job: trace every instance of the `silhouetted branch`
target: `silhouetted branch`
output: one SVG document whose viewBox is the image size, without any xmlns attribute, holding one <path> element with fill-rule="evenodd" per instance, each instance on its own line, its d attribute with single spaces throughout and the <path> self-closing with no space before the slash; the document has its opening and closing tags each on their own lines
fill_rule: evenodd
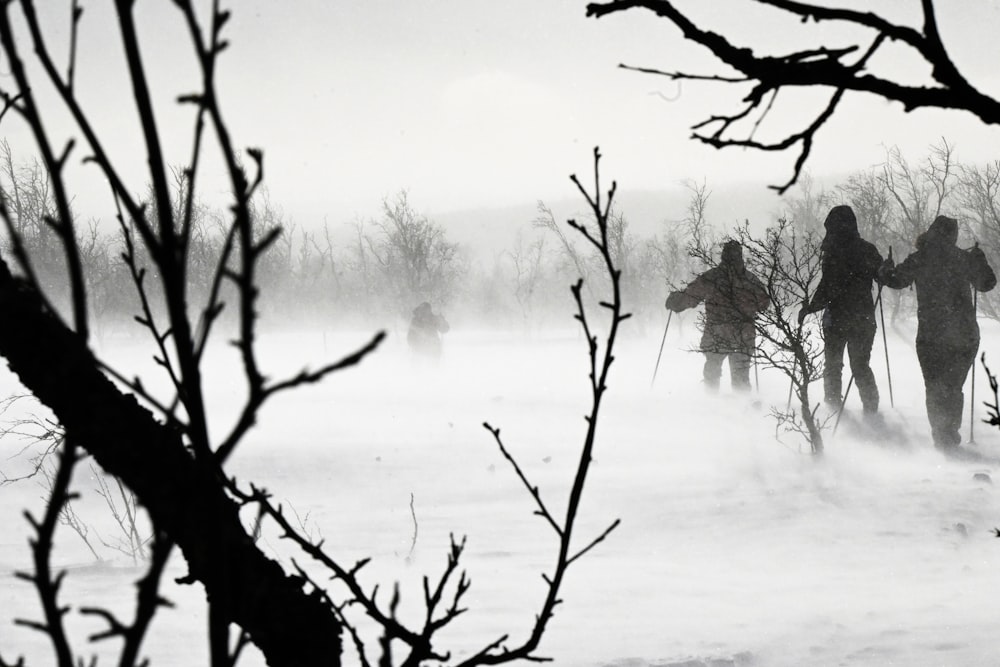
<svg viewBox="0 0 1000 667">
<path fill-rule="evenodd" d="M 334 611 L 343 626 L 348 632 L 354 645 L 361 667 L 371 667 L 371 663 L 369 662 L 365 645 L 355 625 L 348 620 L 342 611 L 349 603 L 342 605 L 333 605 Z"/>
<path fill-rule="evenodd" d="M 992 426 L 1000 426 L 1000 400 L 997 377 L 991 371 L 985 360 L 986 355 L 984 351 L 980 356 L 981 363 L 986 373 L 993 397 L 992 403 L 984 401 L 984 405 L 988 411 L 988 418 L 982 421 Z"/>
<path fill-rule="evenodd" d="M 13 177 L 15 171 L 12 155 L 9 147 L 5 147 L 4 156 L 6 171 L 12 178 L 13 191 L 9 196 L 4 188 L 0 188 L 0 213 L 5 225 L 11 246 L 11 252 L 26 281 L 41 295 L 47 307 L 55 311 L 51 303 L 44 294 L 32 261 L 26 249 L 25 241 L 9 204 L 14 203 L 15 210 L 19 209 L 20 196 L 16 181 Z M 11 97 L 4 92 L 5 105 L 0 115 L 1 120 L 9 110 L 16 107 L 16 102 L 21 96 Z M 13 202 L 8 201 L 9 197 L 13 197 Z"/>
<path fill-rule="evenodd" d="M 621 519 L 615 519 L 615 521 L 610 525 L 597 537 L 593 540 L 585 547 L 569 558 L 567 564 L 571 564 L 584 555 L 600 543 L 604 541 L 609 534 L 620 524 Z"/>
<path fill-rule="evenodd" d="M 13 663 L 9 663 L 5 661 L 1 656 L 0 659 L 0 667 L 26 667 L 23 656 L 19 657 L 17 661 Z"/>
<path fill-rule="evenodd" d="M 83 13 L 83 9 L 79 4 L 79 0 L 72 0 L 71 13 L 71 19 L 70 40 L 66 80 L 66 87 L 72 93 L 74 86 L 77 49 L 79 27 L 79 23 Z"/>
<path fill-rule="evenodd" d="M 22 103 L 18 108 L 29 127 L 50 178 L 57 216 L 47 221 L 59 236 L 66 258 L 75 329 L 85 340 L 88 336 L 87 303 L 86 288 L 68 192 L 61 175 L 74 142 L 68 142 L 62 153 L 58 156 L 44 127 L 40 110 L 36 103 L 24 64 L 21 60 L 9 19 L 10 3 L 6 3 L 2 8 L 3 16 L 0 20 L 0 42 L 6 55 L 11 74 L 17 84 Z M 52 61 L 43 46 L 31 0 L 22 0 L 21 5 L 35 44 L 35 52 L 40 62 L 53 81 L 59 81 L 59 76 Z"/>
<path fill-rule="evenodd" d="M 101 169 L 108 181 L 116 198 L 124 205 L 130 216 L 136 223 L 144 242 L 155 252 L 157 248 L 155 237 L 145 220 L 140 207 L 131 194 L 118 172 L 113 166 L 96 133 L 74 94 L 71 83 L 62 80 L 56 69 L 38 23 L 32 0 L 25 0 L 20 3 L 32 37 L 32 46 L 42 62 L 50 82 L 59 94 L 60 98 L 84 136 L 94 155 L 84 160 L 96 163 Z M 80 13 L 74 9 L 74 24 L 80 19 Z M 1 23 L 9 25 L 10 17 L 5 14 Z M 11 48 L 16 50 L 16 43 L 11 41 Z M 5 9 L 13 3 L 5 3 Z"/>
<path fill-rule="evenodd" d="M 0 301 L 6 316 L 16 318 L 20 326 L 0 328 L 0 351 L 24 385 L 60 419 L 69 439 L 79 440 L 104 470 L 124 480 L 148 512 L 154 526 L 168 534 L 182 550 L 193 578 L 204 583 L 208 596 L 224 602 L 232 621 L 249 631 L 265 655 L 283 656 L 294 662 L 297 658 L 340 655 L 338 625 L 330 610 L 299 594 L 298 583 L 258 550 L 239 520 L 238 509 L 218 483 L 217 471 L 195 463 L 177 430 L 156 422 L 132 397 L 122 395 L 99 369 L 82 341 L 44 311 L 28 287 L 14 279 L 0 261 Z M 226 554 L 225 567 L 213 566 L 219 554 Z M 142 456 L 136 456 L 135 443 L 142 443 Z"/>
<path fill-rule="evenodd" d="M 798 309 L 810 300 L 821 274 L 821 245 L 812 232 L 800 233 L 782 217 L 760 237 L 752 235 L 747 224 L 735 229 L 735 236 L 744 248 L 748 267 L 762 276 L 770 305 L 754 319 L 755 331 L 760 340 L 754 352 L 764 366 L 779 370 L 790 382 L 798 402 L 798 418 L 787 410 L 775 410 L 779 423 L 804 436 L 809 443 L 812 452 L 817 454 L 823 451 L 822 431 L 826 421 L 818 419 L 809 396 L 809 386 L 823 374 L 822 347 L 815 339 L 810 329 L 798 321 Z"/>
<path fill-rule="evenodd" d="M 470 583 L 465 572 L 461 573 L 452 598 L 451 604 L 439 618 L 435 619 L 434 614 L 442 600 L 445 589 L 457 568 L 466 543 L 466 537 L 462 538 L 461 542 L 456 543 L 454 536 L 450 534 L 450 547 L 446 567 L 433 591 L 429 588 L 429 580 L 425 575 L 423 579 L 424 599 L 426 614 L 424 629 L 425 636 L 429 637 L 435 632 L 442 628 L 467 610 L 459 606 L 461 600 L 470 587 Z"/>
<path fill-rule="evenodd" d="M 228 661 L 228 665 L 231 667 L 235 667 L 244 649 L 252 643 L 250 636 L 246 631 L 240 630 L 237 640 L 232 652 L 229 656 Z"/>
<path fill-rule="evenodd" d="M 366 344 L 354 352 L 315 371 L 303 371 L 292 378 L 266 386 L 262 378 L 256 391 L 251 393 L 235 425 L 229 435 L 217 449 L 216 457 L 219 462 L 225 461 L 248 430 L 252 427 L 256 420 L 256 415 L 265 400 L 276 393 L 307 384 L 319 382 L 331 373 L 356 365 L 375 350 L 385 338 L 386 332 L 380 331 Z"/>
<path fill-rule="evenodd" d="M 149 567 L 144 578 L 137 583 L 136 609 L 134 619 L 127 633 L 120 659 L 120 664 L 125 665 L 137 664 L 141 645 L 159 607 L 173 607 L 172 603 L 160 595 L 159 588 L 162 577 L 174 545 L 165 532 L 154 533 L 150 550 Z"/>
<path fill-rule="evenodd" d="M 108 629 L 94 633 L 89 636 L 89 641 L 99 641 L 105 639 L 125 636 L 128 628 L 123 624 L 109 611 L 103 608 L 85 607 L 80 607 L 80 613 L 86 615 L 97 616 L 104 619 L 108 625 Z"/>
<path fill-rule="evenodd" d="M 377 601 L 378 586 L 374 587 L 372 593 L 366 593 L 355 575 L 369 560 L 364 559 L 348 570 L 323 550 L 324 540 L 313 542 L 305 536 L 285 515 L 283 508 L 272 503 L 267 492 L 251 484 L 251 493 L 244 493 L 237 488 L 235 482 L 231 481 L 228 488 L 244 502 L 257 504 L 263 513 L 274 521 L 282 531 L 282 535 L 296 544 L 302 551 L 327 568 L 347 587 L 354 601 L 361 606 L 369 617 L 382 627 L 387 638 L 400 640 L 422 655 L 422 659 L 447 660 L 446 656 L 435 653 L 431 648 L 430 637 L 425 637 L 401 624 L 394 616 L 392 610 L 387 614 L 379 608 Z"/>
<path fill-rule="evenodd" d="M 779 151 L 801 143 L 793 174 L 788 183 L 774 188 L 782 193 L 796 182 L 809 155 L 816 133 L 835 111 L 845 91 L 869 93 L 890 101 L 900 102 L 906 111 L 922 108 L 969 110 L 987 124 L 1000 124 L 1000 101 L 979 91 L 961 75 L 941 41 L 932 0 L 922 0 L 924 23 L 921 30 L 895 24 L 874 13 L 834 8 L 786 0 L 748 0 L 748 4 L 770 7 L 805 23 L 835 22 L 856 27 L 871 37 L 869 45 L 862 53 L 860 43 L 838 48 L 806 49 L 782 55 L 761 55 L 751 47 L 736 43 L 729 37 L 700 27 L 687 13 L 670 0 L 613 0 L 608 2 L 593 2 L 587 6 L 587 15 L 598 18 L 630 9 L 644 8 L 675 24 L 685 38 L 707 48 L 719 61 L 740 73 L 740 77 L 707 76 L 628 67 L 631 69 L 665 75 L 672 79 L 710 80 L 725 83 L 753 83 L 743 111 L 734 114 L 713 116 L 694 127 L 718 124 L 719 128 L 709 136 L 695 132 L 694 137 L 715 147 L 738 146 Z M 784 140 L 768 144 L 723 136 L 733 123 L 759 107 L 766 94 L 785 88 L 820 86 L 836 91 L 828 104 L 804 130 L 788 135 Z M 888 41 L 910 49 L 930 67 L 930 85 L 908 85 L 866 71 L 871 57 Z M 860 52 L 860 56 L 852 62 L 846 57 Z"/>
<path fill-rule="evenodd" d="M 217 1 L 213 3 L 210 36 L 206 43 L 192 3 L 188 0 L 178 0 L 177 4 L 185 17 L 202 73 L 202 89 L 198 96 L 200 107 L 208 114 L 230 181 L 230 190 L 234 197 L 232 223 L 240 258 L 239 269 L 229 274 L 238 290 L 240 335 L 237 344 L 241 354 L 248 386 L 248 405 L 261 405 L 265 382 L 256 357 L 255 344 L 256 302 L 259 293 L 255 283 L 256 262 L 268 244 L 259 244 L 254 237 L 249 203 L 263 177 L 263 153 L 258 149 L 248 149 L 247 153 L 255 163 L 257 172 L 253 181 L 248 181 L 245 171 L 239 161 L 216 94 L 214 77 L 216 58 L 226 48 L 226 43 L 221 37 L 223 28 L 229 20 L 230 12 L 221 10 Z M 227 456 L 235 440 L 224 451 Z"/>
<path fill-rule="evenodd" d="M 221 288 L 228 264 L 232 254 L 236 230 L 236 226 L 230 226 L 226 234 L 225 240 L 217 262 L 206 307 L 203 312 L 197 341 L 195 347 L 196 359 L 201 360 L 208 343 L 212 328 L 216 320 L 223 310 L 224 306 L 220 299 Z"/>
<path fill-rule="evenodd" d="M 145 267 L 139 267 L 137 259 L 135 246 L 132 234 L 123 220 L 119 218 L 120 227 L 125 249 L 122 254 L 122 258 L 131 275 L 133 284 L 139 297 L 142 315 L 134 318 L 136 322 L 149 331 L 155 342 L 160 356 L 153 356 L 156 363 L 167 372 L 178 400 L 181 395 L 182 391 L 182 380 L 174 366 L 171 356 L 165 344 L 171 333 L 170 329 L 161 332 L 155 318 L 146 287 L 145 279 L 147 274 Z M 163 415 L 171 421 L 177 421 L 175 402 Z"/>
<path fill-rule="evenodd" d="M 597 249 L 610 283 L 611 298 L 601 303 L 612 313 L 604 340 L 603 353 L 599 355 L 597 338 L 591 331 L 589 318 L 581 296 L 582 280 L 573 285 L 571 290 L 577 305 L 575 319 L 579 321 L 587 341 L 590 370 L 591 394 L 590 412 L 585 416 L 587 430 L 567 504 L 566 515 L 560 532 L 557 522 L 547 513 L 537 490 L 529 484 L 512 458 L 501 448 L 540 507 L 559 535 L 558 555 L 553 573 L 543 575 L 548 590 L 529 636 L 520 645 L 510 648 L 504 645 L 506 636 L 492 643 L 461 663 L 460 667 L 502 664 L 517 660 L 548 661 L 536 653 L 549 622 L 562 601 L 559 596 L 562 583 L 570 564 L 606 537 L 619 524 L 617 520 L 600 536 L 575 554 L 571 553 L 573 532 L 596 441 L 596 428 L 609 370 L 614 360 L 614 348 L 620 323 L 629 316 L 621 311 L 620 272 L 615 265 L 609 246 L 608 226 L 616 185 L 610 187 L 606 204 L 602 205 L 600 193 L 600 151 L 594 148 L 594 195 L 583 188 L 575 176 L 570 176 L 589 204 L 597 229 L 596 234 L 572 220 L 568 224 L 579 232 Z M 498 431 L 487 425 L 500 445 Z"/>
<path fill-rule="evenodd" d="M 500 436 L 500 429 L 492 427 L 489 423 L 482 424 L 493 436 L 502 454 L 512 466 L 515 472 L 537 504 L 539 509 L 534 513 L 544 517 L 559 536 L 561 537 L 563 532 L 545 505 L 540 495 L 538 487 L 530 483 L 519 465 L 504 445 Z"/>
<path fill-rule="evenodd" d="M 443 572 L 423 579 L 425 618 L 411 629 L 400 620 L 400 592 L 397 584 L 387 606 L 378 602 L 378 585 L 364 590 L 357 577 L 368 559 L 343 568 L 331 557 L 258 488 L 245 495 L 228 483 L 222 465 L 257 419 L 267 397 L 325 379 L 329 374 L 359 363 L 382 343 L 384 331 L 341 360 L 273 382 L 265 376 L 256 350 L 261 260 L 279 239 L 280 227 L 255 218 L 254 198 L 263 180 L 263 153 L 256 149 L 236 150 L 216 95 L 215 71 L 229 14 L 214 0 L 206 30 L 198 20 L 192 0 L 173 0 L 186 20 L 201 75 L 200 89 L 178 101 L 197 106 L 189 163 L 171 182 L 148 74 L 143 62 L 135 0 L 115 0 L 116 18 L 151 194 L 147 202 L 138 201 L 110 160 L 75 95 L 78 26 L 82 13 L 78 0 L 72 0 L 69 62 L 64 74 L 54 66 L 31 0 L 9 1 L 0 6 L 0 42 L 18 94 L 2 93 L 5 108 L 23 116 L 30 126 L 55 189 L 56 213 L 42 219 L 63 245 L 72 291 L 75 332 L 60 320 L 30 268 L 31 256 L 14 238 L 15 255 L 26 268 L 27 281 L 14 277 L 0 258 L 0 312 L 17 327 L 0 327 L 0 351 L 21 382 L 55 414 L 67 435 L 44 519 L 34 525 L 35 574 L 25 576 L 39 589 L 44 620 L 19 622 L 49 634 L 61 667 L 73 667 L 58 597 L 63 574 L 52 576 L 49 563 L 58 510 L 69 500 L 70 473 L 78 451 L 86 451 L 105 472 L 118 478 L 136 497 L 120 518 L 134 540 L 143 543 L 133 525 L 139 503 L 148 514 L 154 531 L 149 568 L 138 587 L 133 619 L 94 603 L 82 610 L 101 622 L 91 639 L 123 638 L 122 665 L 138 664 L 141 644 L 159 607 L 168 604 L 158 593 L 165 566 L 174 545 L 184 557 L 189 572 L 178 583 L 202 583 L 208 601 L 213 665 L 232 665 L 250 637 L 270 665 L 340 664 L 342 627 L 347 627 L 366 666 L 361 634 L 343 618 L 346 605 L 355 604 L 381 627 L 383 662 L 391 662 L 399 641 L 409 647 L 403 665 L 448 661 L 450 653 L 434 649 L 435 636 L 465 612 L 464 602 L 471 583 L 459 564 L 466 545 L 452 536 Z M 106 371 L 87 345 L 86 295 L 64 173 L 74 145 L 50 140 L 30 92 L 42 88 L 28 76 L 40 67 L 46 83 L 51 83 L 91 154 L 84 161 L 96 163 L 108 181 L 124 239 L 126 263 L 140 302 L 139 322 L 153 338 L 155 360 L 169 379 L 173 396 L 157 401 L 138 379 Z M 525 643 L 508 649 L 505 634 L 473 655 L 465 664 L 497 664 L 514 660 L 543 661 L 536 650 L 557 605 L 562 578 L 570 565 L 607 537 L 618 521 L 581 549 L 571 539 L 595 443 L 597 420 L 619 324 L 629 316 L 621 312 L 620 273 L 612 258 L 608 228 L 615 185 L 603 203 L 599 177 L 599 152 L 594 152 L 594 197 L 573 178 L 591 206 L 596 228 L 571 223 L 600 255 L 611 284 L 611 296 L 598 303 L 612 314 L 610 328 L 603 336 L 594 333 L 578 282 L 573 289 L 579 321 L 588 340 L 592 397 L 587 430 L 562 526 L 548 512 L 536 488 L 532 494 L 559 537 L 559 556 L 536 621 Z M 222 310 L 225 281 L 233 284 L 238 305 L 236 340 L 246 395 L 232 430 L 219 446 L 210 436 L 201 365 L 209 336 Z M 196 179 L 212 139 L 228 175 L 231 217 L 221 225 L 227 239 L 207 264 L 212 284 L 205 304 L 189 303 L 192 234 L 196 234 Z M 296 575 L 265 555 L 256 544 L 259 526 L 250 532 L 239 515 L 240 504 L 257 503 L 260 517 L 270 516 L 293 543 L 324 566 L 348 589 L 346 604 L 337 606 L 295 562 Z M 37 64 L 27 68 L 21 61 L 16 38 L 26 30 Z M 228 651 L 230 623 L 240 626 L 235 650 Z M 5 201 L 0 197 L 0 213 L 14 230 Z M 201 322 L 195 327 L 190 316 L 202 305 Z M 15 4 L 22 8 L 24 22 L 10 15 Z M 166 317 L 153 318 L 162 296 Z M 141 401 L 163 413 L 154 417 Z M 441 234 L 430 228 L 428 239 L 437 240 Z"/>
<path fill-rule="evenodd" d="M 99 367 L 112 378 L 148 404 L 166 419 L 168 423 L 179 428 L 183 428 L 183 424 L 177 418 L 175 405 L 168 407 L 154 397 L 146 390 L 144 385 L 138 376 L 129 379 L 103 361 L 97 360 Z"/>
<path fill-rule="evenodd" d="M 55 651 L 58 667 L 74 667 L 73 654 L 62 618 L 70 608 L 60 605 L 58 598 L 65 572 L 52 576 L 50 560 L 54 542 L 55 531 L 63 505 L 70 499 L 69 487 L 77 455 L 77 446 L 73 438 L 65 438 L 62 443 L 56 474 L 53 480 L 46 510 L 41 522 L 36 521 L 28 511 L 25 516 L 35 531 L 35 536 L 30 542 L 33 557 L 34 575 L 17 573 L 18 577 L 33 583 L 39 595 L 45 621 L 41 623 L 18 619 L 16 623 L 39 630 L 47 634 Z"/>
<path fill-rule="evenodd" d="M 0 439 L 10 436 L 27 439 L 28 443 L 11 458 L 19 457 L 40 443 L 44 445 L 41 451 L 30 457 L 31 467 L 28 472 L 12 477 L 0 471 L 0 487 L 32 478 L 43 472 L 49 456 L 61 447 L 64 435 L 56 422 L 33 415 L 2 422 L 0 426 Z M 25 394 L 11 396 L 0 401 L 0 416 L 4 415 L 15 404 L 32 396 Z"/>
<path fill-rule="evenodd" d="M 728 83 L 745 83 L 751 81 L 748 77 L 728 77 L 717 75 L 701 75 L 682 72 L 661 70 L 656 68 L 633 66 L 623 64 L 619 66 L 623 69 L 640 73 L 653 74 L 678 81 L 686 80 L 705 81 Z"/>
</svg>

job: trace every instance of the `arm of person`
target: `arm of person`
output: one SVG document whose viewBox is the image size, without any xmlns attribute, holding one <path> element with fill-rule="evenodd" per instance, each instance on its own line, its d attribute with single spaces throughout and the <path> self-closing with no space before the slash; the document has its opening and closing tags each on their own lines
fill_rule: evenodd
<svg viewBox="0 0 1000 667">
<path fill-rule="evenodd" d="M 877 275 L 879 270 L 883 263 L 883 258 L 875 246 L 869 243 L 863 258 L 863 270 L 865 275 L 870 276 L 872 280 L 877 280 Z"/>
<path fill-rule="evenodd" d="M 802 316 L 823 310 L 830 304 L 830 287 L 826 272 L 824 272 L 816 291 L 808 302 L 803 307 L 801 311 Z"/>
<path fill-rule="evenodd" d="M 701 275 L 682 290 L 676 291 L 669 294 L 665 305 L 667 309 L 677 313 L 697 306 L 700 302 L 704 300 L 707 285 L 705 280 Z"/>
<path fill-rule="evenodd" d="M 911 285 L 915 278 L 920 265 L 921 260 L 918 253 L 912 253 L 897 267 L 891 258 L 886 259 L 878 270 L 876 279 L 881 284 L 894 289 L 902 289 Z"/>
<path fill-rule="evenodd" d="M 808 300 L 800 311 L 799 318 L 801 322 L 805 315 L 821 311 L 828 307 L 833 298 L 835 292 L 837 279 L 834 277 L 836 272 L 828 255 L 823 258 L 822 269 L 822 274 L 817 288 L 812 297 Z"/>
<path fill-rule="evenodd" d="M 767 309 L 771 302 L 770 296 L 763 282 L 755 276 L 750 275 L 751 296 L 753 301 L 753 309 L 755 313 L 760 313 Z"/>
<path fill-rule="evenodd" d="M 984 292 L 992 290 L 997 285 L 997 278 L 983 251 L 978 245 L 968 251 L 969 263 L 970 282 L 977 291 Z"/>
</svg>

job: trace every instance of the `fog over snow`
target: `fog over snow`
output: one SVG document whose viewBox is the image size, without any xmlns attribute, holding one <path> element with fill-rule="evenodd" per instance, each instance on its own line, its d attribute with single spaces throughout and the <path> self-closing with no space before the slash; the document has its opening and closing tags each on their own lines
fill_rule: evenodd
<svg viewBox="0 0 1000 667">
<path fill-rule="evenodd" d="M 752 394 L 703 391 L 696 316 L 674 317 L 653 379 L 667 313 L 625 323 L 611 377 L 576 536 L 581 547 L 620 517 L 621 525 L 569 570 L 560 605 L 538 652 L 562 665 L 589 667 L 772 667 L 997 665 L 1000 569 L 1000 432 L 982 423 L 990 389 L 981 365 L 966 385 L 965 460 L 946 458 L 932 447 L 914 346 L 915 320 L 902 320 L 888 331 L 895 406 L 891 407 L 880 336 L 871 357 L 894 442 L 875 441 L 861 426 L 856 394 L 820 460 L 797 435 L 779 431 L 769 410 L 787 405 L 788 379 L 772 369 L 758 369 Z M 475 247 L 476 258 L 497 258 L 540 200 L 556 202 L 559 223 L 574 212 L 569 173 L 591 174 L 593 146 L 602 147 L 604 182 L 619 181 L 625 214 L 639 217 L 641 230 L 683 215 L 683 180 L 705 181 L 713 192 L 710 221 L 723 232 L 748 215 L 763 221 L 781 205 L 765 187 L 788 179 L 796 155 L 714 150 L 690 140 L 690 127 L 713 113 L 734 111 L 743 92 L 706 84 L 678 85 L 618 68 L 617 63 L 696 71 L 716 69 L 674 29 L 645 12 L 594 21 L 579 0 L 436 0 L 430 3 L 241 0 L 233 4 L 230 44 L 218 73 L 222 103 L 238 146 L 264 148 L 267 192 L 290 224 L 341 229 L 378 213 L 382 198 L 405 189 L 417 210 L 443 223 L 450 238 Z M 439 365 L 416 361 L 405 346 L 405 321 L 382 322 L 391 335 L 363 364 L 274 399 L 232 460 L 231 474 L 269 489 L 344 564 L 372 557 L 360 578 L 386 605 L 394 581 L 400 581 L 403 618 L 418 618 L 422 576 L 442 571 L 451 535 L 469 538 L 463 562 L 472 582 L 464 613 L 438 640 L 459 659 L 509 633 L 512 646 L 527 636 L 546 591 L 542 577 L 555 564 L 557 539 L 482 422 L 501 428 L 504 442 L 557 515 L 563 512 L 585 431 L 589 400 L 586 345 L 566 290 L 565 314 L 536 329 L 494 328 L 456 316 Z M 819 134 L 807 168 L 821 184 L 880 163 L 894 145 L 916 162 L 943 136 L 968 163 L 996 159 L 997 133 L 966 114 L 903 111 L 897 106 L 855 95 Z M 118 643 L 87 645 L 86 638 L 106 626 L 78 611 L 99 598 L 128 618 L 140 567 L 111 547 L 119 533 L 99 493 L 102 474 L 84 462 L 76 468 L 77 509 L 101 561 L 69 527 L 60 527 L 54 562 L 68 571 L 61 598 L 73 607 L 66 620 L 81 656 L 92 650 L 107 664 Z M 7 661 L 23 654 L 29 667 L 51 663 L 46 637 L 13 621 L 41 618 L 36 593 L 13 573 L 32 569 L 25 512 L 42 513 L 45 493 L 37 478 L 0 488 L 0 652 Z M 123 66 L 97 26 L 112 20 L 108 3 L 85 3 L 77 84 L 101 131 L 115 131 L 109 150 L 139 193 L 146 187 Z M 176 57 L 184 30 L 169 3 L 144 3 L 138 9 L 170 165 L 189 159 L 191 110 L 174 102 L 198 85 L 189 58 Z M 186 566 L 175 554 L 161 592 L 177 606 L 158 613 L 144 650 L 155 666 L 208 664 L 203 589 L 174 583 Z M 260 343 L 265 372 L 274 378 L 341 357 L 364 344 L 375 330 L 314 321 L 263 328 Z M 941 1 L 941 32 L 955 60 L 985 93 L 1000 94 L 997 3 L 976 10 Z M 221 336 L 205 360 L 214 429 L 230 427 L 242 397 L 237 355 Z M 153 387 L 164 382 L 141 335 L 116 327 L 93 341 L 103 358 Z M 794 32 L 714 0 L 696 10 L 720 31 L 732 27 L 781 53 L 796 47 Z M 104 184 L 78 148 L 67 168 L 81 220 L 115 218 Z M 30 472 L 31 440 L 7 433 L 2 442 L 0 469 L 9 476 Z M 815 98 L 773 115 L 771 137 L 802 129 Z M 913 23 L 920 3 L 846 1 Z M 982 349 L 1000 370 L 1000 324 L 982 318 Z M 208 164 L 202 184 L 205 203 L 222 209 L 230 200 Z M 265 552 L 311 566 L 274 533 L 261 537 Z M 0 415 L 7 423 L 46 412 L 25 398 Z M 39 2 L 43 22 L 66 23 L 69 7 Z M 0 398 L 24 392 L 5 366 L 0 372 Z M 4 129 L 17 157 L 29 144 L 13 121 Z M 919 77 L 919 67 L 904 60 L 880 63 L 904 77 Z M 821 31 L 814 40 L 836 47 L 843 35 Z M 262 666 L 262 657 L 250 649 L 240 664 Z M 52 118 L 56 145 L 70 135 Z M 358 662 L 345 641 L 346 664 Z"/>
<path fill-rule="evenodd" d="M 673 319 L 654 386 L 650 386 L 661 333 L 626 330 L 612 372 L 577 538 L 582 546 L 619 517 L 622 525 L 572 568 L 541 653 L 564 665 L 986 665 L 995 662 L 996 579 L 1000 548 L 992 529 L 1000 523 L 1000 500 L 994 483 L 1000 473 L 1000 433 L 978 422 L 974 433 L 980 461 L 954 461 L 932 449 L 910 325 L 895 327 L 889 337 L 896 408 L 890 408 L 880 342 L 873 357 L 887 421 L 902 435 L 899 444 L 877 444 L 857 437 L 857 396 L 848 400 L 847 415 L 819 461 L 791 434 L 777 439 L 768 406 L 785 406 L 788 385 L 775 370 L 759 371 L 759 393 L 732 395 L 725 376 L 718 396 L 703 391 L 694 316 Z M 402 583 L 403 615 L 419 610 L 420 576 L 443 569 L 449 534 L 468 535 L 469 612 L 440 638 L 460 656 L 509 632 L 514 643 L 527 632 L 545 591 L 541 576 L 554 564 L 556 538 L 481 423 L 499 426 L 506 444 L 558 516 L 563 510 L 584 431 L 589 399 L 585 343 L 567 315 L 567 327 L 527 334 L 458 327 L 445 336 L 445 356 L 438 367 L 414 361 L 398 331 L 363 365 L 275 400 L 233 462 L 233 475 L 265 486 L 345 563 L 372 556 L 362 581 L 388 592 L 394 579 Z M 26 654 L 30 664 L 46 664 L 49 650 L 39 634 L 10 624 L 14 618 L 38 618 L 31 586 L 8 575 L 31 566 L 23 510 L 42 511 L 41 489 L 30 482 L 0 488 L 4 533 L 0 541 L 3 598 L 0 641 L 6 655 Z M 154 664 L 206 664 L 201 588 L 173 584 L 185 572 L 182 560 L 174 557 L 163 593 L 178 606 L 159 613 L 147 647 Z M 69 570 L 63 599 L 77 605 L 110 593 L 123 610 L 141 569 L 104 548 L 105 562 L 96 562 L 74 533 L 63 527 L 54 560 Z M 365 340 L 369 332 L 298 331 L 266 333 L 261 343 L 267 370 L 278 375 L 345 353 Z M 215 423 L 226 425 L 236 407 L 235 353 L 219 345 L 207 363 Z M 86 464 L 78 467 L 79 513 L 108 541 L 115 535 Z M 101 349 L 114 364 L 152 367 L 139 343 L 121 338 Z M 73 612 L 68 618 L 79 643 L 100 625 Z M 984 321 L 983 350 L 1000 350 L 1000 327 Z M 290 553 L 276 535 L 264 534 L 267 553 Z M 981 367 L 977 376 L 977 404 L 988 390 Z M 5 471 L 26 463 L 21 455 L 5 462 Z M 3 392 L 17 391 L 13 378 L 3 376 Z"/>
</svg>

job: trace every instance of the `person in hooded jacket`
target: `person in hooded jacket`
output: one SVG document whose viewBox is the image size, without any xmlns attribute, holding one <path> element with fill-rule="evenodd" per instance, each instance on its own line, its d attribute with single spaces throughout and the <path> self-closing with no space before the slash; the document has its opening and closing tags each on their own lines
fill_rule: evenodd
<svg viewBox="0 0 1000 667">
<path fill-rule="evenodd" d="M 430 302 L 422 302 L 413 312 L 407 335 L 407 340 L 411 349 L 418 354 L 433 359 L 438 359 L 442 352 L 442 341 L 441 334 L 448 332 L 450 327 L 444 317 L 434 312 Z"/>
<path fill-rule="evenodd" d="M 918 237 L 915 250 L 897 267 L 889 257 L 879 270 L 879 281 L 898 290 L 914 284 L 916 288 L 918 313 L 916 351 L 924 380 L 926 409 L 935 445 L 944 450 L 956 448 L 961 442 L 960 430 L 964 401 L 962 389 L 979 347 L 980 335 L 971 289 L 985 292 L 994 288 L 997 282 L 995 274 L 978 244 L 967 251 L 957 248 L 958 224 L 955 219 L 943 215 L 937 217 L 927 230 Z"/>
<path fill-rule="evenodd" d="M 755 333 L 754 320 L 757 314 L 767 308 L 770 302 L 769 295 L 760 280 L 746 269 L 742 253 L 742 247 L 735 239 L 724 243 L 719 265 L 701 274 L 683 289 L 669 294 L 665 306 L 669 310 L 677 313 L 705 302 L 704 327 L 700 347 L 706 358 L 703 375 L 706 386 L 713 391 L 719 388 L 723 362 L 728 358 L 733 389 L 745 391 L 750 389 L 749 371 L 755 347 Z"/>
<path fill-rule="evenodd" d="M 842 375 L 845 347 L 848 354 L 851 372 L 863 405 L 863 415 L 871 420 L 878 412 L 879 394 L 870 360 L 876 330 L 875 305 L 872 296 L 872 287 L 882 262 L 882 257 L 874 245 L 861 238 L 853 210 L 849 206 L 839 205 L 831 209 L 824 223 L 826 235 L 822 243 L 822 276 L 816 292 L 808 303 L 799 311 L 798 320 L 800 325 L 808 314 L 823 310 L 822 327 L 824 342 L 824 401 L 835 409 L 840 409 L 842 401 Z"/>
</svg>

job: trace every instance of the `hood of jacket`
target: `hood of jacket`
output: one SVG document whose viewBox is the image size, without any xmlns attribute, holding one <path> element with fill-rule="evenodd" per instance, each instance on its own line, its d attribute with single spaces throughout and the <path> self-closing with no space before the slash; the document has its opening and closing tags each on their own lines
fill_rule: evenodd
<svg viewBox="0 0 1000 667">
<path fill-rule="evenodd" d="M 739 271 L 745 270 L 745 263 L 743 257 L 741 244 L 738 241 L 732 240 L 724 242 L 721 254 L 720 265 L 726 267 Z"/>
<path fill-rule="evenodd" d="M 850 206 L 844 205 L 839 205 L 832 208 L 823 224 L 826 230 L 826 237 L 823 243 L 828 246 L 832 243 L 860 237 L 857 226 L 857 221 L 854 213 Z"/>
<path fill-rule="evenodd" d="M 938 248 L 954 246 L 958 238 L 958 224 L 956 219 L 943 215 L 939 215 L 925 232 L 918 237 L 916 243 L 917 250 L 930 250 Z"/>
</svg>

